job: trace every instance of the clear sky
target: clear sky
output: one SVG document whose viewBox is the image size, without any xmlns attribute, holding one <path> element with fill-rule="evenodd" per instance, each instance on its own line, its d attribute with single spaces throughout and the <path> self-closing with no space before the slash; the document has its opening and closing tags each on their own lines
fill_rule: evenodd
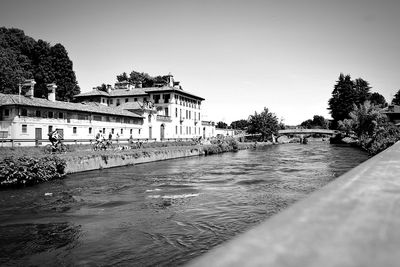
<svg viewBox="0 0 400 267">
<path fill-rule="evenodd" d="M 117 74 L 134 70 L 155 75 L 173 74 L 175 79 L 181 81 L 183 89 L 205 98 L 205 119 L 229 123 L 234 120 L 247 119 L 249 115 L 266 107 L 289 125 L 298 124 L 314 115 L 322 115 L 329 118 L 327 103 L 340 72 L 369 81 L 374 91 L 381 93 L 389 102 L 399 88 L 400 63 L 400 0 L 300 1 L 206 0 L 159 0 L 127 1 L 113 0 L 0 0 L 0 26 L 20 28 L 33 38 L 46 40 L 52 44 L 60 43 L 65 46 L 74 65 L 74 69 L 82 92 L 86 92 L 103 83 L 113 84 Z"/>
</svg>

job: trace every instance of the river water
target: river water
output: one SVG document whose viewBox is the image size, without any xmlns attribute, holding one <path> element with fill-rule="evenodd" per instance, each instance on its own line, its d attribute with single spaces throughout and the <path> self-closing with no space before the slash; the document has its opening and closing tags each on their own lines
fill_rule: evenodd
<svg viewBox="0 0 400 267">
<path fill-rule="evenodd" d="M 0 265 L 8 266 L 56 266 L 151 266 L 158 265 L 165 266 L 182 264 L 257 224 L 322 186 L 368 158 L 366 153 L 355 148 L 331 145 L 321 142 L 306 145 L 294 144 L 280 145 L 204 157 L 193 157 L 68 175 L 65 179 L 23 189 L 0 191 Z"/>
</svg>

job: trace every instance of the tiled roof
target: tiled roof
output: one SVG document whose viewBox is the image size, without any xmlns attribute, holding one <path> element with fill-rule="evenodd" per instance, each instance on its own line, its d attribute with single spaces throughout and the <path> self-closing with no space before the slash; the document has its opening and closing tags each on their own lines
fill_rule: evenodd
<svg viewBox="0 0 400 267">
<path fill-rule="evenodd" d="M 40 107 L 58 109 L 74 111 L 90 112 L 95 113 L 105 114 L 112 115 L 117 115 L 130 117 L 143 118 L 136 114 L 120 108 L 106 106 L 99 103 L 89 102 L 91 103 L 75 103 L 59 101 L 54 102 L 46 99 L 38 98 L 30 98 L 25 96 L 21 96 L 8 94 L 4 94 L 0 93 L 0 106 L 4 106 L 15 105 L 23 106 Z"/>
<path fill-rule="evenodd" d="M 98 90 L 92 90 L 92 91 L 84 93 L 79 94 L 74 96 L 74 97 L 91 96 L 108 96 L 110 95 L 106 92 Z"/>
<path fill-rule="evenodd" d="M 74 97 L 77 98 L 91 96 L 103 96 L 107 97 L 130 96 L 140 96 L 138 95 L 144 96 L 152 92 L 174 92 L 179 93 L 199 99 L 204 100 L 204 98 L 198 96 L 186 91 L 179 89 L 178 89 L 174 87 L 165 86 L 161 87 L 155 87 L 139 88 L 135 88 L 130 90 L 122 89 L 115 89 L 110 91 L 110 93 L 109 93 L 102 91 L 97 90 L 93 90 L 89 92 L 79 94 Z"/>
<path fill-rule="evenodd" d="M 199 99 L 203 100 L 205 99 L 189 92 L 185 91 L 184 90 L 175 88 L 175 87 L 164 86 L 162 87 L 155 87 L 143 88 L 147 93 L 150 92 L 161 92 L 166 91 L 170 92 L 170 91 L 183 94 L 186 95 L 194 97 Z"/>
<path fill-rule="evenodd" d="M 117 107 L 119 108 L 127 110 L 141 110 L 143 107 L 143 103 L 139 102 L 128 102 L 124 103 Z"/>
<path fill-rule="evenodd" d="M 128 96 L 143 95 L 147 95 L 145 91 L 141 88 L 135 88 L 130 90 L 122 89 L 117 89 L 111 90 L 109 96 Z"/>
</svg>

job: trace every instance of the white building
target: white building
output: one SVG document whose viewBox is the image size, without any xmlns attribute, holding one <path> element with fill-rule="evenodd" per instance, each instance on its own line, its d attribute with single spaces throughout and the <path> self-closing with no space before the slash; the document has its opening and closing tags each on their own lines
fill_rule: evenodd
<svg viewBox="0 0 400 267">
<path fill-rule="evenodd" d="M 144 117 L 144 122 L 142 126 L 144 135 L 158 140 L 162 140 L 172 138 L 187 138 L 208 137 L 210 136 L 202 125 L 201 120 L 202 114 L 201 103 L 205 99 L 183 90 L 180 86 L 178 82 L 174 82 L 172 75 L 168 75 L 168 80 L 167 85 L 162 85 L 159 87 L 152 87 L 142 88 L 141 82 L 134 87 L 127 82 L 122 82 L 116 83 L 114 88 L 110 86 L 107 88 L 107 92 L 97 90 L 96 88 L 92 91 L 75 96 L 76 100 L 82 102 L 94 102 L 111 107 L 116 107 L 134 112 Z"/>
<path fill-rule="evenodd" d="M 55 101 L 55 85 L 50 85 L 49 99 L 33 98 L 33 88 L 24 96 L 5 94 L 0 94 L 0 138 L 7 139 L 20 140 L 19 145 L 34 145 L 36 140 L 44 140 L 48 139 L 47 134 L 53 130 L 58 129 L 64 139 L 77 140 L 84 140 L 95 139 L 95 136 L 100 130 L 108 135 L 111 131 L 115 136 L 118 132 L 120 138 L 129 138 L 131 134 L 135 138 L 141 138 L 145 136 L 140 132 L 143 124 L 143 117 L 137 114 L 119 108 L 102 105 L 95 103 L 72 103 L 59 101 Z M 32 142 L 22 142 L 25 140 L 32 140 Z"/>
<path fill-rule="evenodd" d="M 107 137 L 111 133 L 114 140 L 118 134 L 120 140 L 131 138 L 136 139 L 148 139 L 159 140 L 197 138 L 199 137 L 208 138 L 215 136 L 215 127 L 213 122 L 201 121 L 202 115 L 201 103 L 205 99 L 181 89 L 178 82 L 174 82 L 172 75 L 168 75 L 168 84 L 157 87 L 142 88 L 140 84 L 133 86 L 126 82 L 116 83 L 113 89 L 110 85 L 106 92 L 95 89 L 90 92 L 80 94 L 76 96 L 77 103 L 64 102 L 55 100 L 56 85 L 52 84 L 48 85 L 49 93 L 48 99 L 33 98 L 33 85 L 25 96 L 0 94 L 0 139 L 16 140 L 21 145 L 34 145 L 36 140 L 46 140 L 49 132 L 57 128 L 65 140 L 89 141 L 94 139 L 96 134 L 101 130 Z"/>
</svg>

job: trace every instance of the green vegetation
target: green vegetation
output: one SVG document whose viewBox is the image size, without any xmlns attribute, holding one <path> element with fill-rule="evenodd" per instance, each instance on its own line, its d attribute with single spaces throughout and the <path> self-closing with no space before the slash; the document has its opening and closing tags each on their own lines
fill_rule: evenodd
<svg viewBox="0 0 400 267">
<path fill-rule="evenodd" d="M 248 133 L 253 134 L 261 134 L 261 138 L 259 138 L 263 141 L 270 139 L 273 134 L 277 135 L 278 130 L 280 129 L 280 125 L 277 118 L 275 114 L 270 112 L 267 108 L 263 108 L 265 109 L 260 113 L 255 112 L 255 114 L 250 116 L 249 119 L 248 129 Z"/>
<path fill-rule="evenodd" d="M 395 94 L 393 99 L 391 103 L 394 105 L 400 105 L 400 90 L 398 90 L 396 94 Z"/>
<path fill-rule="evenodd" d="M 79 93 L 80 89 L 77 83 L 75 74 L 73 70 L 73 65 L 64 46 L 60 44 L 56 44 L 52 46 L 47 42 L 40 39 L 37 41 L 30 37 L 25 35 L 23 31 L 18 29 L 1 27 L 0 30 L 0 92 L 11 94 L 18 94 L 19 91 L 18 84 L 26 79 L 35 79 L 36 83 L 35 88 L 35 97 L 47 97 L 48 94 L 46 84 L 55 82 L 58 87 L 56 91 L 56 100 L 71 101 L 74 95 Z"/>
<path fill-rule="evenodd" d="M 383 107 L 386 105 L 386 101 L 383 96 L 377 93 L 370 94 L 370 88 L 369 83 L 361 78 L 355 80 L 351 80 L 350 74 L 345 76 L 341 73 L 332 93 L 332 97 L 330 98 L 328 103 L 330 112 L 333 119 L 333 124 L 332 122 L 331 128 L 336 129 L 338 128 L 338 121 L 346 119 L 349 119 L 349 114 L 353 109 L 354 105 L 358 106 L 369 100 L 374 104 L 379 105 Z"/>
<path fill-rule="evenodd" d="M 220 121 L 216 124 L 216 128 L 220 128 L 224 129 L 228 128 L 228 125 L 224 122 Z"/>
<path fill-rule="evenodd" d="M 63 176 L 66 165 L 66 161 L 54 156 L 49 156 L 47 157 L 38 158 L 26 157 L 8 157 L 0 161 L 0 188 L 27 186 L 59 178 Z"/>
<path fill-rule="evenodd" d="M 313 119 L 310 119 L 302 122 L 300 126 L 307 129 L 328 129 L 329 127 L 329 121 L 322 116 L 318 115 L 314 115 Z"/>
<path fill-rule="evenodd" d="M 357 140 L 358 145 L 367 151 L 372 155 L 374 155 L 392 145 L 400 139 L 400 130 L 394 125 L 388 122 L 386 116 L 380 112 L 381 107 L 371 104 L 368 100 L 363 104 L 358 106 L 354 105 L 353 110 L 349 115 L 350 118 L 338 122 L 339 129 L 345 132 L 347 136 L 350 136 Z"/>
<path fill-rule="evenodd" d="M 248 121 L 243 119 L 240 120 L 234 121 L 233 121 L 230 126 L 232 129 L 241 130 L 246 130 L 248 127 Z"/>
</svg>

